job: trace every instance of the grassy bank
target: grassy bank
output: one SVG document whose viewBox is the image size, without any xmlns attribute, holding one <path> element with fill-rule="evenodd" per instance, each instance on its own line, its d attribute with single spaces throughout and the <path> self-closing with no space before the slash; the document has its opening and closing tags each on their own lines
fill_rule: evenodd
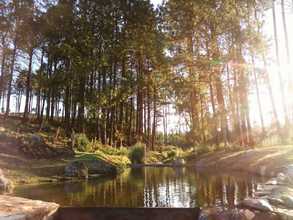
<svg viewBox="0 0 293 220">
<path fill-rule="evenodd" d="M 37 123 L 28 123 L 24 124 L 19 120 L 15 118 L 9 118 L 6 120 L 1 119 L 0 128 L 0 167 L 4 172 L 15 184 L 48 182 L 64 180 L 64 169 L 66 165 L 74 161 L 102 160 L 120 169 L 131 166 L 131 163 L 151 165 L 162 164 L 173 165 L 178 159 L 186 161 L 190 165 L 196 165 L 201 168 L 206 169 L 237 170 L 241 170 L 258 173 L 264 165 L 267 170 L 275 170 L 287 164 L 293 163 L 293 146 L 288 145 L 284 146 L 249 148 L 250 147 L 227 146 L 197 146 L 184 149 L 173 146 L 156 146 L 156 151 L 146 151 L 144 144 L 138 143 L 133 146 L 116 148 L 107 145 L 103 145 L 95 139 L 91 140 L 83 134 L 76 134 L 76 139 L 73 146 L 70 138 L 66 137 L 63 128 L 45 123 L 41 126 Z M 34 145 L 30 145 L 29 137 L 36 135 L 42 138 L 41 144 Z M 72 147 L 76 150 L 73 154 L 69 154 Z"/>
<path fill-rule="evenodd" d="M 52 182 L 64 180 L 64 169 L 67 164 L 76 161 L 81 161 L 86 162 L 92 160 L 101 160 L 114 166 L 121 170 L 131 165 L 131 163 L 158 164 L 171 163 L 178 158 L 188 158 L 193 154 L 193 150 L 185 150 L 171 146 L 163 146 L 157 147 L 157 151 L 150 151 L 146 152 L 145 145 L 139 142 L 133 146 L 116 148 L 107 145 L 103 145 L 95 139 L 91 140 L 83 134 L 76 134 L 73 144 L 71 139 L 65 136 L 64 130 L 58 126 L 47 123 L 40 124 L 32 122 L 23 124 L 20 118 L 9 118 L 5 120 L 1 117 L 0 130 L 0 166 L 3 170 L 6 176 L 13 181 L 15 185 L 22 184 L 35 184 L 43 182 Z M 40 139 L 36 144 L 31 141 L 36 138 Z"/>
</svg>

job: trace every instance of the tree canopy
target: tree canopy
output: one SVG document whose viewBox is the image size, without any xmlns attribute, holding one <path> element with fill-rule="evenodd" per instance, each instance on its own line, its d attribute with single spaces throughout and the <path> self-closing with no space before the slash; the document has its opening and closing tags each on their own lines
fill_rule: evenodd
<svg viewBox="0 0 293 220">
<path fill-rule="evenodd" d="M 168 130 L 168 118 L 180 117 L 184 121 L 185 127 L 183 134 L 189 144 L 220 144 L 237 143 L 241 145 L 252 145 L 259 139 L 253 134 L 256 130 L 264 138 L 268 129 L 264 122 L 260 93 L 260 84 L 264 85 L 269 95 L 273 112 L 272 127 L 280 137 L 285 138 L 286 134 L 285 130 L 290 123 L 289 113 L 291 109 L 289 103 L 283 102 L 286 123 L 283 129 L 278 115 L 267 67 L 266 52 L 269 46 L 263 33 L 264 14 L 276 3 L 259 0 L 207 0 L 203 1 L 185 0 L 168 0 L 156 8 L 147 0 L 102 0 L 96 1 L 82 0 L 0 0 L 0 62 L 1 67 L 0 84 L 0 106 L 7 117 L 12 111 L 21 112 L 24 122 L 34 116 L 40 123 L 45 120 L 60 123 L 68 135 L 74 130 L 85 133 L 105 144 L 117 146 L 134 144 L 139 141 L 145 143 L 150 149 L 154 148 L 161 129 L 166 137 Z M 258 103 L 261 131 L 252 125 L 249 97 L 251 90 L 256 91 Z M 168 116 L 169 106 L 175 109 L 175 115 Z M 286 31 L 286 17 L 282 16 Z M 262 69 L 257 68 L 258 63 L 263 63 Z M 282 88 L 283 95 L 289 91 Z M 14 106 L 12 97 L 16 97 Z M 287 49 L 289 44 L 287 36 Z"/>
</svg>

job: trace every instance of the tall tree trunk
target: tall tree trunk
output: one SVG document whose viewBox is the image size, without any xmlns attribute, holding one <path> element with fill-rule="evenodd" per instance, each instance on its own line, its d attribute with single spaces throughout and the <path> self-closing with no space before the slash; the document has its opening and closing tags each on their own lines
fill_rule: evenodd
<svg viewBox="0 0 293 220">
<path fill-rule="evenodd" d="M 69 75 L 70 65 L 70 61 L 68 60 L 67 59 L 65 64 L 66 72 L 66 73 L 68 80 L 66 83 L 65 90 L 64 105 L 65 123 L 65 128 L 66 134 L 68 137 L 71 133 L 70 126 L 70 106 L 71 108 L 70 101 L 70 94 L 71 80 Z"/>
<path fill-rule="evenodd" d="M 133 127 L 133 120 L 134 122 L 133 117 L 134 119 L 133 115 L 134 117 L 133 109 L 134 111 L 134 102 L 132 97 L 131 96 L 129 107 L 130 111 L 129 112 L 128 127 L 128 135 L 127 133 L 128 139 L 128 144 L 130 144 L 130 146 L 133 142 L 133 135 L 132 131 Z"/>
<path fill-rule="evenodd" d="M 252 70 L 255 83 L 257 99 L 258 106 L 259 110 L 260 122 L 261 122 L 262 134 L 265 135 L 265 129 L 263 113 L 262 106 L 261 102 L 260 93 L 258 82 L 257 75 L 256 76 L 255 60 L 254 55 L 252 55 L 252 64 L 253 70 Z"/>
<path fill-rule="evenodd" d="M 153 98 L 153 118 L 152 131 L 151 148 L 153 150 L 155 150 L 155 144 L 156 134 L 157 118 L 157 102 L 156 87 L 154 87 Z"/>
<path fill-rule="evenodd" d="M 285 5 L 284 0 L 281 0 L 282 15 L 284 34 L 285 40 L 285 44 L 287 63 L 288 67 L 289 67 L 291 63 L 290 48 L 288 36 L 287 24 L 286 17 Z M 293 75 L 293 70 L 291 70 L 287 73 L 288 75 L 288 86 L 287 91 L 289 95 L 291 92 L 293 80 L 292 73 Z M 292 111 L 293 103 L 290 102 L 290 98 L 289 100 L 288 107 L 289 111 L 288 114 L 288 123 L 290 123 L 290 119 L 289 115 L 293 115 L 293 109 Z M 293 5 L 292 6 L 293 8 Z"/>
<path fill-rule="evenodd" d="M 143 94 L 143 90 L 142 86 L 143 82 L 143 67 L 142 58 L 142 54 L 140 53 L 138 57 L 138 71 L 137 82 L 138 80 L 137 89 L 137 114 L 136 131 L 137 141 L 142 141 L 143 135 L 143 99 L 144 101 Z"/>
<path fill-rule="evenodd" d="M 16 37 L 15 37 L 13 45 L 14 45 L 14 48 L 12 54 L 12 59 L 10 69 L 10 73 L 8 83 L 8 90 L 6 100 L 6 111 L 5 116 L 7 117 L 9 115 L 10 109 L 10 100 L 11 96 L 12 84 L 14 69 L 15 62 L 16 56 L 17 46 Z"/>
<path fill-rule="evenodd" d="M 269 96 L 271 102 L 273 113 L 274 118 L 277 128 L 278 133 L 282 139 L 282 134 L 280 122 L 278 116 L 277 110 L 273 93 L 270 77 L 268 72 L 266 60 L 264 54 L 262 54 L 262 58 L 265 72 L 266 78 L 266 83 L 268 88 Z"/>
<path fill-rule="evenodd" d="M 287 64 L 290 65 L 291 59 L 290 54 L 290 50 L 288 36 L 287 23 L 286 18 L 285 5 L 284 0 L 281 0 L 282 16 L 283 25 L 285 41 L 285 46 L 286 54 Z M 289 75 L 288 79 L 290 80 L 292 77 L 290 73 L 288 73 Z"/>
<path fill-rule="evenodd" d="M 97 97 L 98 95 L 97 99 L 97 103 L 96 112 L 97 110 L 96 117 L 96 135 L 99 140 L 101 140 L 102 136 L 101 131 L 101 119 L 100 112 L 101 114 L 100 105 L 100 101 L 101 97 L 100 99 L 101 91 L 101 75 L 99 71 L 98 73 L 98 83 L 97 88 L 98 92 Z"/>
<path fill-rule="evenodd" d="M 46 105 L 46 119 L 49 120 L 50 113 L 50 109 L 51 105 L 50 106 L 51 101 L 52 89 L 50 85 L 48 89 L 47 87 Z M 48 64 L 47 75 L 49 84 L 51 83 L 52 69 L 53 67 L 52 62 L 52 58 L 49 57 L 48 60 Z"/>
<path fill-rule="evenodd" d="M 217 147 L 219 144 L 219 137 L 217 129 L 217 115 L 216 110 L 214 97 L 213 80 L 213 72 L 210 72 L 209 75 L 209 87 L 210 99 L 212 107 L 213 122 L 212 126 L 212 130 L 215 134 L 215 139 Z"/>
<path fill-rule="evenodd" d="M 54 119 L 55 105 L 56 98 L 55 95 L 55 88 L 52 88 L 51 104 L 49 105 L 51 105 L 50 110 L 50 121 L 53 121 Z"/>
<path fill-rule="evenodd" d="M 225 145 L 227 144 L 227 121 L 225 111 L 225 107 L 223 91 L 223 87 L 222 82 L 220 76 L 220 72 L 218 73 L 216 73 L 216 88 L 217 96 L 216 94 L 218 104 L 219 106 L 220 119 L 221 133 L 221 141 L 224 141 Z"/>
<path fill-rule="evenodd" d="M 29 66 L 27 74 L 26 87 L 26 93 L 25 106 L 24 113 L 23 117 L 25 121 L 26 120 L 28 119 L 29 109 L 29 105 L 31 90 L 31 86 L 32 70 L 32 62 L 34 49 L 32 48 L 31 47 L 29 54 Z"/>
<path fill-rule="evenodd" d="M 205 117 L 204 112 L 205 110 L 204 97 L 201 93 L 200 95 L 200 115 L 201 121 L 200 119 L 201 123 L 201 137 L 202 135 L 201 139 L 202 143 L 206 143 L 205 126 Z"/>
<path fill-rule="evenodd" d="M 272 9 L 273 13 L 274 34 L 275 48 L 276 52 L 277 66 L 278 70 L 277 71 L 279 79 L 280 88 L 281 94 L 282 105 L 285 117 L 285 125 L 287 126 L 289 122 L 288 114 L 287 110 L 287 106 L 285 96 L 284 88 L 284 84 L 282 76 L 280 69 L 281 68 L 280 63 L 279 47 L 278 36 L 277 26 L 276 15 L 275 5 L 275 1 L 273 1 Z"/>
<path fill-rule="evenodd" d="M 84 74 L 85 73 L 81 73 L 80 82 L 79 81 L 80 86 L 79 91 L 79 97 L 78 114 L 78 121 L 79 131 L 84 132 L 85 127 L 84 124 L 85 105 L 85 88 L 86 80 Z"/>
<path fill-rule="evenodd" d="M 240 145 L 244 146 L 245 144 L 244 136 L 243 131 L 242 120 L 239 119 L 241 119 L 240 110 L 240 99 L 239 82 L 238 75 L 236 70 L 234 70 L 234 100 L 236 109 L 236 113 L 237 117 L 235 123 L 236 123 L 237 131 L 237 137 L 239 136 L 238 140 L 239 138 Z"/>
<path fill-rule="evenodd" d="M 0 85 L 0 102 L 1 104 L 2 94 L 4 91 L 4 73 L 5 69 L 6 53 L 4 47 L 3 49 L 2 56 L 1 66 Z"/>
<path fill-rule="evenodd" d="M 150 141 L 151 133 L 151 105 L 150 88 L 150 81 L 148 82 L 147 93 L 147 146 L 149 150 L 151 147 L 151 139 Z"/>
</svg>

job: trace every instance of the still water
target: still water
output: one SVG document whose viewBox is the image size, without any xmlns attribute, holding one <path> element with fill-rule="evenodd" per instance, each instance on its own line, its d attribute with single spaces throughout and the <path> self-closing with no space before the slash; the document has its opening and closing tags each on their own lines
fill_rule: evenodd
<svg viewBox="0 0 293 220">
<path fill-rule="evenodd" d="M 184 207 L 188 208 L 190 207 L 223 206 L 231 208 L 240 200 L 253 195 L 257 189 L 265 180 L 254 176 L 250 176 L 243 174 L 215 174 L 199 173 L 191 168 L 139 168 L 137 169 L 129 169 L 115 178 L 100 178 L 96 180 L 90 180 L 86 182 L 82 182 L 51 184 L 44 184 L 36 186 L 27 186 L 17 187 L 14 192 L 14 195 L 28 198 L 41 200 L 58 203 L 65 206 L 114 207 Z"/>
</svg>

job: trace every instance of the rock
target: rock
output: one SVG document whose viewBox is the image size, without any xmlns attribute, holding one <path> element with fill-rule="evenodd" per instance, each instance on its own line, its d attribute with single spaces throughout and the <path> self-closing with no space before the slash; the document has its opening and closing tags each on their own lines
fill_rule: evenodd
<svg viewBox="0 0 293 220">
<path fill-rule="evenodd" d="M 44 145 L 45 143 L 44 138 L 39 135 L 34 134 L 30 136 L 28 140 L 29 144 L 29 145 L 33 146 Z"/>
<path fill-rule="evenodd" d="M 276 187 L 273 189 L 272 190 L 271 194 L 273 197 L 280 198 L 284 195 L 288 195 L 292 197 L 293 197 L 293 189 L 291 187 L 283 185 L 279 185 L 281 186 Z"/>
<path fill-rule="evenodd" d="M 262 211 L 273 211 L 273 209 L 269 202 L 267 200 L 263 199 L 245 199 L 244 201 L 240 203 L 241 208 L 242 207 L 246 207 L 248 208 L 257 210 Z"/>
<path fill-rule="evenodd" d="M 215 208 L 203 209 L 200 213 L 199 220 L 209 220 L 218 213 L 222 212 L 220 211 L 223 211 L 218 208 L 214 207 Z"/>
<path fill-rule="evenodd" d="M 252 220 L 280 220 L 280 216 L 274 213 L 264 212 L 257 212 L 256 211 L 255 216 Z"/>
<path fill-rule="evenodd" d="M 268 200 L 270 203 L 271 204 L 274 206 L 283 206 L 284 205 L 284 201 L 282 199 L 273 197 L 272 198 L 268 198 Z"/>
<path fill-rule="evenodd" d="M 278 215 L 279 215 L 281 220 L 293 220 L 293 210 L 289 210 L 279 209 L 278 211 Z"/>
<path fill-rule="evenodd" d="M 5 177 L 1 169 L 0 170 L 0 192 L 5 192 L 9 191 L 8 192 L 12 190 L 13 186 L 12 182 Z"/>
<path fill-rule="evenodd" d="M 269 185 L 278 185 L 281 183 L 277 180 L 279 179 L 273 178 L 271 179 L 264 184 Z"/>
<path fill-rule="evenodd" d="M 223 210 L 215 208 L 209 208 L 211 209 L 206 209 L 202 211 L 200 215 L 199 220 L 225 220 L 229 219 L 238 220 L 253 220 L 254 214 L 253 212 L 247 210 L 247 212 L 245 213 L 241 210 L 233 209 Z"/>
<path fill-rule="evenodd" d="M 92 174 L 113 174 L 115 175 L 119 173 L 120 171 L 121 170 L 117 167 L 103 160 L 97 158 L 95 159 L 85 160 L 83 161 L 88 168 L 89 173 Z"/>
<path fill-rule="evenodd" d="M 52 220 L 59 206 L 58 204 L 32 200 L 22 198 L 6 196 L 0 196 L 0 219 L 3 220 Z"/>
<path fill-rule="evenodd" d="M 76 161 L 72 162 L 65 167 L 65 176 L 68 177 L 75 177 L 83 179 L 88 179 L 88 168 L 85 164 L 84 162 L 80 161 Z"/>
<path fill-rule="evenodd" d="M 243 211 L 243 214 L 246 220 L 253 220 L 255 216 L 255 215 L 256 214 L 251 211 L 246 209 L 246 210 Z"/>
<path fill-rule="evenodd" d="M 284 183 L 286 181 L 286 177 L 284 173 L 279 173 L 277 176 L 277 181 L 281 183 Z"/>
<path fill-rule="evenodd" d="M 293 209 L 293 197 L 288 195 L 283 195 L 281 198 L 282 202 L 283 200 L 283 204 L 286 208 L 290 209 Z"/>
<path fill-rule="evenodd" d="M 261 166 L 259 172 L 260 175 L 262 176 L 266 176 L 266 172 L 267 174 L 266 170 L 267 170 L 266 166 Z"/>
<path fill-rule="evenodd" d="M 285 173 L 287 177 L 287 178 L 292 179 L 293 179 L 293 164 L 292 164 L 288 166 L 287 166 L 284 172 L 285 172 Z"/>
<path fill-rule="evenodd" d="M 172 164 L 172 166 L 184 166 L 186 163 L 184 159 L 180 158 L 179 158 L 175 160 L 174 160 Z"/>
<path fill-rule="evenodd" d="M 223 210 L 215 208 L 211 208 L 209 209 L 205 209 L 201 211 L 200 215 L 199 220 L 280 220 L 278 215 L 274 214 L 275 213 L 264 212 L 260 212 L 258 211 L 254 212 L 250 210 L 246 209 L 231 209 Z"/>
</svg>

